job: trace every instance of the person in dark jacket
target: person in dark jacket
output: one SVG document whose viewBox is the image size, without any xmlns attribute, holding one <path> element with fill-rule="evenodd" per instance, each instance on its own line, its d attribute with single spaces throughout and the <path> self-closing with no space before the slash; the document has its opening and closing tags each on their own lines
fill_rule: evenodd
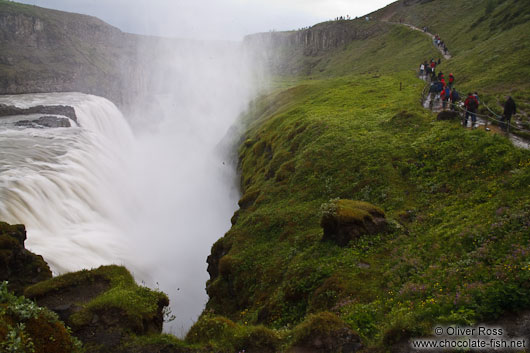
<svg viewBox="0 0 530 353">
<path fill-rule="evenodd" d="M 511 120 L 512 115 L 516 113 L 516 105 L 514 101 L 511 96 L 508 96 L 506 101 L 504 105 L 504 111 L 502 119 L 503 122 L 502 125 L 503 130 L 508 131 L 509 131 L 510 120 Z"/>
<path fill-rule="evenodd" d="M 460 96 L 456 88 L 453 88 L 450 94 L 451 106 L 451 110 L 454 111 L 456 110 L 456 106 L 458 102 L 459 100 L 460 102 Z"/>
<path fill-rule="evenodd" d="M 468 93 L 468 96 L 465 101 L 464 104 L 466 111 L 464 120 L 463 124 L 466 128 L 469 116 L 471 117 L 471 123 L 472 121 L 471 127 L 473 128 L 475 127 L 476 119 L 476 112 L 478 108 L 479 103 L 477 98 L 471 93 Z"/>
</svg>

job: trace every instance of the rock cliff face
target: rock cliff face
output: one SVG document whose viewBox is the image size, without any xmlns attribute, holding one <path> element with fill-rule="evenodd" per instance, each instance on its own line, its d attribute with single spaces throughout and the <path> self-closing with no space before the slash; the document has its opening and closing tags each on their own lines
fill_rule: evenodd
<svg viewBox="0 0 530 353">
<path fill-rule="evenodd" d="M 104 96 L 119 104 L 125 103 L 127 99 L 124 93 L 126 88 L 130 88 L 136 65 L 136 52 L 138 44 L 142 37 L 127 34 L 93 17 L 45 9 L 34 6 L 1 1 L 0 9 L 0 94 L 10 94 L 64 91 L 76 91 Z"/>
<path fill-rule="evenodd" d="M 360 19 L 352 20 L 331 21 L 318 24 L 312 27 L 297 31 L 260 33 L 247 36 L 244 40 L 245 47 L 256 59 L 264 62 L 273 72 L 283 74 L 293 74 L 308 73 L 306 65 L 309 64 L 307 58 L 317 58 L 337 50 L 344 49 L 353 41 L 368 39 L 384 30 L 385 24 L 378 22 L 371 22 Z"/>
<path fill-rule="evenodd" d="M 44 261 L 42 256 L 36 255 L 25 249 L 24 244 L 26 237 L 26 231 L 24 225 L 10 225 L 0 221 L 0 282 L 4 281 L 8 281 L 8 288 L 16 293 L 20 295 L 26 287 L 47 279 L 51 278 L 52 274 L 48 266 Z"/>
</svg>

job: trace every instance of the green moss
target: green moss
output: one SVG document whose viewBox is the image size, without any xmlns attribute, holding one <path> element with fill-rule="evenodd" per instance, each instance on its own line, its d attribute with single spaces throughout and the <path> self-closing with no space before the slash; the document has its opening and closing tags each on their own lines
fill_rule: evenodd
<svg viewBox="0 0 530 353">
<path fill-rule="evenodd" d="M 215 342 L 219 345 L 231 345 L 237 329 L 237 325 L 230 320 L 223 317 L 202 315 L 199 319 L 192 327 L 186 336 L 186 341 L 190 343 L 211 343 Z"/>
<path fill-rule="evenodd" d="M 322 282 L 322 285 L 315 290 L 310 300 L 309 311 L 313 313 L 321 311 L 325 311 L 333 309 L 340 299 L 346 297 L 349 293 L 348 286 L 345 280 L 340 278 L 336 275 L 334 275 Z"/>
<path fill-rule="evenodd" d="M 225 256 L 220 259 L 219 264 L 219 272 L 221 276 L 225 278 L 229 278 L 234 272 L 240 264 L 241 262 L 231 256 Z"/>
<path fill-rule="evenodd" d="M 236 344 L 236 349 L 239 351 L 245 350 L 251 352 L 275 353 L 278 352 L 282 343 L 282 340 L 279 334 L 272 330 L 263 326 L 256 326 L 252 327 L 246 327 L 240 330 L 235 338 Z"/>
<path fill-rule="evenodd" d="M 358 221 L 362 221 L 366 218 L 372 218 L 372 214 L 381 217 L 385 217 L 384 211 L 377 207 L 369 203 L 360 201 L 347 200 L 341 199 L 336 202 L 337 209 L 336 214 L 338 218 L 341 222 L 347 222 L 353 220 Z"/>
<path fill-rule="evenodd" d="M 133 330 L 143 331 L 143 322 L 152 320 L 156 318 L 161 307 L 169 305 L 168 297 L 161 292 L 137 285 L 128 270 L 120 266 L 112 265 L 104 266 L 94 270 L 84 270 L 59 276 L 47 281 L 39 283 L 25 290 L 25 295 L 34 298 L 38 298 L 48 294 L 56 293 L 69 288 L 89 283 L 101 282 L 109 284 L 109 288 L 86 303 L 81 303 L 83 309 L 73 314 L 70 318 L 73 326 L 79 327 L 89 324 L 95 313 L 118 311 L 123 318 Z"/>
<path fill-rule="evenodd" d="M 50 293 L 56 292 L 69 287 L 74 287 L 77 285 L 84 283 L 93 283 L 99 280 L 107 281 L 112 287 L 117 286 L 123 286 L 127 287 L 135 285 L 135 281 L 127 269 L 121 266 L 112 265 L 110 266 L 102 266 L 94 270 L 84 270 L 73 272 L 58 276 L 46 281 L 38 283 L 26 289 L 24 295 L 30 297 L 37 298 Z"/>
<path fill-rule="evenodd" d="M 208 290 L 210 297 L 208 308 L 237 322 L 262 323 L 273 328 L 290 328 L 322 310 L 333 310 L 370 345 L 379 346 L 399 338 L 397 332 L 424 333 L 427 328 L 462 309 L 468 321 L 497 315 L 508 307 L 525 307 L 525 302 L 510 296 L 500 301 L 503 292 L 495 285 L 500 282 L 489 266 L 516 266 L 518 275 L 501 281 L 510 288 L 524 288 L 524 258 L 511 258 L 510 243 L 525 250 L 529 243 L 522 224 L 529 211 L 524 207 L 530 200 L 528 189 L 530 152 L 515 148 L 504 138 L 481 131 L 466 131 L 448 122 L 438 122 L 417 103 L 424 84 L 407 72 L 376 77 L 370 75 L 299 81 L 296 88 L 279 90 L 263 97 L 248 114 L 249 124 L 244 137 L 257 142 L 251 146 L 240 146 L 240 163 L 244 189 L 260 193 L 251 207 L 239 209 L 237 222 L 222 240 L 232 244 L 227 256 L 227 276 L 220 276 Z M 385 216 L 389 219 L 407 219 L 404 225 L 390 228 L 390 233 L 362 237 L 342 248 L 322 240 L 321 217 L 323 211 L 338 215 L 342 222 L 360 222 Z M 498 207 L 508 207 L 510 215 L 496 216 Z M 413 319 L 398 319 L 404 310 L 412 311 Z M 477 253 L 483 244 L 487 259 Z M 277 178 L 285 163 L 288 171 Z M 270 170 L 276 170 L 276 177 L 270 177 Z M 483 239 L 479 246 L 471 239 Z M 262 140 L 263 151 L 255 146 Z M 271 147 L 268 157 L 264 147 Z"/>
<path fill-rule="evenodd" d="M 223 317 L 209 315 L 204 313 L 195 324 L 191 328 L 186 337 L 186 342 L 193 344 L 197 344 L 211 348 L 221 352 L 245 351 L 257 351 L 266 353 L 268 352 L 273 353 L 278 351 L 282 343 L 282 339 L 280 335 L 274 331 L 263 326 L 247 326 L 247 323 L 238 324 Z"/>
<path fill-rule="evenodd" d="M 238 203 L 241 208 L 247 208 L 253 205 L 256 200 L 260 194 L 260 191 L 257 189 L 250 189 L 248 190 L 247 190 L 239 201 Z"/>
<path fill-rule="evenodd" d="M 148 352 L 154 351 L 159 352 L 169 351 L 174 352 L 193 352 L 195 353 L 204 351 L 201 348 L 188 344 L 172 335 L 166 334 L 151 334 L 153 335 L 132 336 L 128 338 L 126 342 L 124 342 L 121 348 L 125 351 L 133 353 Z"/>
<path fill-rule="evenodd" d="M 345 323 L 335 315 L 332 313 L 324 311 L 317 314 L 310 315 L 299 325 L 294 328 L 293 333 L 293 337 L 291 343 L 292 346 L 300 345 L 302 346 L 318 337 L 334 337 L 332 336 L 346 327 Z"/>
</svg>

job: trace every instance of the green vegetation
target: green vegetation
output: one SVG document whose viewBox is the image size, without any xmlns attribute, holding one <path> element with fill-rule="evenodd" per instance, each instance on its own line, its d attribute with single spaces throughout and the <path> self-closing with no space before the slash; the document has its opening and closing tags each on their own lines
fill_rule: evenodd
<svg viewBox="0 0 530 353">
<path fill-rule="evenodd" d="M 46 353 L 50 352 L 63 353 L 82 352 L 81 344 L 78 340 L 70 335 L 70 332 L 58 318 L 56 314 L 46 309 L 39 307 L 31 301 L 23 297 L 18 297 L 8 291 L 6 282 L 0 283 L 0 349 L 2 352 L 15 353 L 23 352 L 32 353 Z"/>
<path fill-rule="evenodd" d="M 113 265 L 66 275 L 27 288 L 26 295 L 35 298 L 97 281 L 105 289 L 80 305 L 82 309 L 71 316 L 76 328 L 89 324 L 96 314 L 118 309 L 131 324 L 132 335 L 123 347 L 169 347 L 174 350 L 232 352 L 243 349 L 264 352 L 288 351 L 291 347 L 309 344 L 314 337 L 334 337 L 336 332 L 356 333 L 370 352 L 393 350 L 391 346 L 409 338 L 430 334 L 435 323 L 471 325 L 530 307 L 530 151 L 515 148 L 506 137 L 480 130 L 466 130 L 456 122 L 439 121 L 418 103 L 425 84 L 414 75 L 421 61 L 440 55 L 424 34 L 392 23 L 351 21 L 353 27 L 371 34 L 341 47 L 306 55 L 298 48 L 292 54 L 281 48 L 290 76 L 277 76 L 271 89 L 251 103 L 242 121 L 243 136 L 239 151 L 242 197 L 230 231 L 212 246 L 212 279 L 206 284 L 210 298 L 206 309 L 183 342 L 165 335 L 136 336 L 146 319 L 151 320 L 168 297 L 136 285 L 127 270 Z M 504 94 L 512 93 L 525 117 L 529 102 L 530 52 L 528 6 L 513 0 L 483 0 L 473 4 L 459 0 L 441 0 L 405 6 L 403 1 L 374 14 L 375 18 L 396 21 L 401 18 L 419 27 L 426 25 L 445 40 L 454 57 L 439 68 L 454 73 L 460 90 L 479 90 L 482 100 L 498 110 Z M 323 240 L 326 226 L 331 222 L 363 224 L 385 216 L 389 226 L 380 232 L 361 232 L 343 244 Z"/>
<path fill-rule="evenodd" d="M 198 345 L 209 350 L 228 352 L 240 351 L 244 349 L 250 351 L 268 352 L 273 353 L 278 351 L 281 343 L 280 333 L 260 325 L 256 326 L 249 326 L 247 321 L 237 324 L 226 318 L 205 313 L 193 327 L 186 336 L 186 341 L 192 344 Z"/>
<path fill-rule="evenodd" d="M 436 323 L 469 325 L 485 320 L 495 320 L 504 313 L 530 307 L 530 241 L 528 225 L 530 218 L 530 152 L 516 148 L 504 137 L 483 131 L 463 129 L 455 122 L 437 122 L 432 114 L 421 107 L 418 101 L 424 84 L 413 75 L 420 61 L 440 56 L 425 35 L 390 23 L 389 28 L 373 38 L 351 42 L 347 48 L 326 53 L 300 61 L 310 76 L 277 78 L 274 90 L 254 101 L 244 119 L 245 133 L 239 152 L 242 196 L 232 229 L 213 246 L 212 254 L 228 253 L 219 259 L 219 275 L 210 280 L 207 287 L 210 298 L 207 309 L 216 313 L 215 320 L 236 333 L 210 337 L 210 342 L 221 342 L 237 334 L 239 325 L 264 325 L 279 331 L 283 349 L 296 344 L 295 338 L 308 327 L 319 328 L 313 315 L 329 311 L 360 336 L 366 346 L 383 351 L 409 337 L 428 335 Z M 528 100 L 528 41 L 513 52 L 509 38 L 528 31 L 527 23 L 517 23 L 465 51 L 462 44 L 447 42 L 455 57 L 440 68 L 453 71 L 461 87 L 487 93 L 480 98 L 493 103 L 510 91 L 523 108 Z M 343 247 L 322 240 L 321 212 L 337 213 L 337 199 L 356 200 L 378 206 L 392 225 L 390 232 L 362 236 Z M 495 59 L 487 70 L 474 71 L 477 60 L 487 60 L 489 56 L 477 54 L 481 46 L 512 56 L 509 60 Z M 410 7 L 411 17 L 420 8 L 430 13 L 426 6 L 448 6 L 445 0 Z M 493 15 L 501 10 L 498 6 L 490 10 Z M 202 317 L 196 326 L 206 325 Z M 443 39 L 451 34 L 440 31 Z M 465 6 L 459 1 L 454 6 Z"/>
<path fill-rule="evenodd" d="M 451 122 L 438 122 L 416 102 L 423 85 L 411 73 L 381 76 L 355 76 L 301 82 L 298 86 L 263 97 L 249 113 L 249 128 L 240 151 L 244 207 L 240 210 L 237 222 L 220 242 L 231 251 L 220 260 L 220 276 L 209 284 L 209 308 L 238 322 L 263 323 L 278 329 L 288 329 L 303 321 L 308 313 L 329 310 L 335 312 L 370 344 L 378 345 L 396 340 L 396 332 L 414 335 L 428 334 L 436 322 L 469 323 L 498 317 L 502 312 L 528 306 L 528 254 L 530 243 L 527 226 L 529 216 L 530 152 L 514 148 L 505 138 L 480 131 L 468 131 Z M 390 218 L 400 223 L 392 233 L 364 237 L 344 248 L 322 241 L 322 230 L 319 225 L 321 205 L 336 197 L 364 201 L 380 206 Z M 405 83 L 399 92 L 399 82 Z"/>
<path fill-rule="evenodd" d="M 143 331 L 144 323 L 156 319 L 160 309 L 169 304 L 169 300 L 165 294 L 136 284 L 132 276 L 124 267 L 112 265 L 113 266 L 103 266 L 92 271 L 84 270 L 59 276 L 30 287 L 24 293 L 27 297 L 37 298 L 58 293 L 62 290 L 88 284 L 101 283 L 105 289 L 93 298 L 80 298 L 89 300 L 82 303 L 82 309 L 71 316 L 70 320 L 74 328 L 89 324 L 95 314 L 118 309 L 122 318 L 133 331 L 138 332 Z"/>
<path fill-rule="evenodd" d="M 518 118 L 529 127 L 529 116 L 530 89 L 528 77 L 530 77 L 530 7 L 525 1 L 509 0 L 481 0 L 472 2 L 459 0 L 438 0 L 406 7 L 402 2 L 396 3 L 374 13 L 374 17 L 396 22 L 401 19 L 420 28 L 427 26 L 430 32 L 439 34 L 447 45 L 453 57 L 450 61 L 443 61 L 439 69 L 446 73 L 453 72 L 456 78 L 455 85 L 462 91 L 478 91 L 487 104 L 500 114 L 505 94 L 511 94 L 525 112 Z M 434 58 L 441 57 L 437 53 Z"/>
</svg>

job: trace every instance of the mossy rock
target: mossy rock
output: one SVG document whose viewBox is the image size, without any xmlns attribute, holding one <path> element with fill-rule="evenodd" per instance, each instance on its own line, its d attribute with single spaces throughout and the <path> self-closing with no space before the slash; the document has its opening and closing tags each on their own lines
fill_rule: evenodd
<svg viewBox="0 0 530 353">
<path fill-rule="evenodd" d="M 215 242 L 211 250 L 211 254 L 207 258 L 208 267 L 207 270 L 210 276 L 210 281 L 215 280 L 219 275 L 219 270 L 220 260 L 231 250 L 232 244 L 228 242 L 226 238 L 222 238 Z"/>
<path fill-rule="evenodd" d="M 414 112 L 405 111 L 401 111 L 396 114 L 388 121 L 381 122 L 383 127 L 389 127 L 395 129 L 399 129 L 417 127 L 421 125 L 422 119 L 420 115 Z"/>
<path fill-rule="evenodd" d="M 353 331 L 340 319 L 332 313 L 328 312 L 320 312 L 320 313 L 308 316 L 305 321 L 298 325 L 293 331 L 293 340 L 289 352 L 303 351 L 308 350 L 312 352 L 326 352 L 349 353 L 357 352 L 363 347 L 359 336 Z"/>
<path fill-rule="evenodd" d="M 113 265 L 91 270 L 84 270 L 59 276 L 26 289 L 25 295 L 37 301 L 39 305 L 45 306 L 58 313 L 63 320 L 72 328 L 74 334 L 84 342 L 93 351 L 97 351 L 97 347 L 103 343 L 107 347 L 115 347 L 121 344 L 122 340 L 132 334 L 136 335 L 157 334 L 161 333 L 163 322 L 163 308 L 170 304 L 167 296 L 163 293 L 137 285 L 129 271 L 123 267 Z"/>
<path fill-rule="evenodd" d="M 239 201 L 238 200 L 238 204 L 242 210 L 248 208 L 253 205 L 260 194 L 260 190 L 253 188 L 249 188 L 243 195 Z"/>
<path fill-rule="evenodd" d="M 8 281 L 9 289 L 13 291 L 17 294 L 22 294 L 25 288 L 29 286 L 48 279 L 53 276 L 48 266 L 41 256 L 35 254 L 25 249 L 24 245 L 26 238 L 26 231 L 24 225 L 10 225 L 0 221 L 0 281 Z"/>
<path fill-rule="evenodd" d="M 340 298 L 347 292 L 346 283 L 338 276 L 334 275 L 327 279 L 320 287 L 316 289 L 311 298 L 310 297 L 309 308 L 310 312 L 316 312 L 324 310 L 329 310 L 333 308 L 337 303 Z"/>
<path fill-rule="evenodd" d="M 254 352 L 265 353 L 275 353 L 279 351 L 279 348 L 282 342 L 278 334 L 270 329 L 260 325 L 261 326 L 253 326 L 240 331 L 236 338 L 236 349 L 239 351 L 243 351 L 250 353 Z"/>
<path fill-rule="evenodd" d="M 455 111 L 440 111 L 442 112 L 438 113 L 437 118 L 438 121 L 460 121 L 462 117 L 461 116 L 459 112 Z"/>
<path fill-rule="evenodd" d="M 195 347 L 191 347 L 183 341 L 170 334 L 157 334 L 159 335 L 137 336 L 132 336 L 123 343 L 118 350 L 112 353 L 206 353 L 205 350 Z"/>
<path fill-rule="evenodd" d="M 236 268 L 240 265 L 241 261 L 229 255 L 226 255 L 220 259 L 219 266 L 219 274 L 225 279 L 229 279 L 234 272 Z"/>
<path fill-rule="evenodd" d="M 199 319 L 191 328 L 186 337 L 186 341 L 193 344 L 202 343 L 207 343 L 211 341 L 232 341 L 238 326 L 233 321 L 221 316 L 216 316 L 202 315 Z"/>
<path fill-rule="evenodd" d="M 352 240 L 368 234 L 375 234 L 387 232 L 389 228 L 389 224 L 386 219 L 384 211 L 377 207 L 369 203 L 365 202 L 341 199 L 339 200 L 334 200 L 327 204 L 323 205 L 323 209 L 321 221 L 321 226 L 324 231 L 323 241 L 327 240 L 335 242 L 338 246 L 345 246 Z"/>
</svg>

